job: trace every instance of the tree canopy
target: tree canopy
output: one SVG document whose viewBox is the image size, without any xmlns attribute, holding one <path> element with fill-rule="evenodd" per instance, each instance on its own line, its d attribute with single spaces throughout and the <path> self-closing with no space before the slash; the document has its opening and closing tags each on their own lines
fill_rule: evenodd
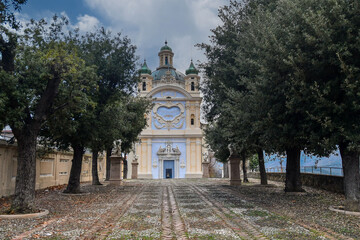
<svg viewBox="0 0 360 240">
<path fill-rule="evenodd" d="M 359 59 L 355 56 L 359 55 L 359 2 L 351 0 L 332 0 L 328 1 L 302 0 L 276 0 L 270 1 L 250 0 L 242 3 L 231 1 L 229 5 L 222 8 L 219 13 L 222 25 L 213 30 L 210 44 L 201 44 L 209 60 L 203 65 L 207 78 L 203 87 L 206 101 L 205 110 L 209 122 L 226 122 L 219 131 L 223 132 L 229 142 L 241 148 L 252 148 L 255 144 L 270 152 L 287 153 L 287 170 L 286 191 L 301 191 L 300 172 L 300 150 L 317 155 L 325 156 L 338 147 L 342 155 L 345 178 L 353 176 L 353 182 L 359 182 L 359 124 L 359 81 Z M 359 205 L 359 186 L 345 184 L 345 189 L 353 189 L 352 193 L 347 192 L 347 199 L 354 202 L 352 209 L 359 209 Z"/>
</svg>

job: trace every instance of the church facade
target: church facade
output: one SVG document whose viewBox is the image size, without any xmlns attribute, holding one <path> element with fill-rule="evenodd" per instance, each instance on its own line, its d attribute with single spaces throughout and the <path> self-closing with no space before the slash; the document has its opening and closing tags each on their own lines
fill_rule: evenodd
<svg viewBox="0 0 360 240">
<path fill-rule="evenodd" d="M 199 87 L 200 77 L 192 61 L 189 67 L 184 74 L 175 69 L 173 61 L 174 54 L 171 48 L 166 43 L 159 51 L 159 65 L 155 71 L 151 71 L 148 67 L 145 60 L 140 71 L 140 76 L 141 80 L 138 87 L 140 96 L 151 99 L 153 103 L 152 109 L 147 118 L 148 127 L 142 131 L 139 137 L 140 141 L 135 144 L 134 160 L 138 162 L 138 178 L 162 179 L 169 178 L 198 178 L 202 177 L 202 143 L 203 135 L 200 122 L 200 106 L 202 99 L 200 96 Z"/>
</svg>

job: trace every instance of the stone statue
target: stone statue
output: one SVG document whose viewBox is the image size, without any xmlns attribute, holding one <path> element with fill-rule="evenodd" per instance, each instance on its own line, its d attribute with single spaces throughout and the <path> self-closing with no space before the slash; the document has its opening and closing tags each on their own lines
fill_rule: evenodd
<svg viewBox="0 0 360 240">
<path fill-rule="evenodd" d="M 137 155 L 135 155 L 133 161 L 135 164 L 138 160 L 139 156 Z"/>
<path fill-rule="evenodd" d="M 111 155 L 114 156 L 121 156 L 121 142 L 123 141 L 119 140 L 116 140 L 115 142 L 114 140 L 113 147 Z"/>
<path fill-rule="evenodd" d="M 158 152 L 159 153 L 161 153 L 165 152 L 166 148 L 162 148 L 160 145 Z"/>
<path fill-rule="evenodd" d="M 177 145 L 176 148 L 172 148 L 172 151 L 175 153 L 180 153 L 180 151 Z"/>
<path fill-rule="evenodd" d="M 237 149 L 231 144 L 229 144 L 228 147 L 230 153 L 229 157 L 233 156 L 234 157 L 238 157 L 239 155 Z"/>
<path fill-rule="evenodd" d="M 208 162 L 209 158 L 208 160 L 209 155 L 208 157 L 208 152 L 204 152 L 206 153 L 203 153 L 203 160 L 204 162 Z"/>
<path fill-rule="evenodd" d="M 171 145 L 169 143 L 166 148 L 166 151 L 170 153 L 171 151 Z"/>
</svg>

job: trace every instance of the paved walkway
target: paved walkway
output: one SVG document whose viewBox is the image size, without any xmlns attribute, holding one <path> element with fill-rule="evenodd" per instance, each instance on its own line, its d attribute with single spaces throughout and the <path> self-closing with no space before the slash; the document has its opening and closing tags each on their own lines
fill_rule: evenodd
<svg viewBox="0 0 360 240">
<path fill-rule="evenodd" d="M 75 196 L 69 196 L 61 194 L 60 189 L 56 194 L 50 193 L 44 197 L 52 205 L 50 214 L 46 219 L 30 220 L 13 220 L 6 223 L 14 230 L 13 234 L 1 232 L 1 228 L 5 223 L 3 219 L 0 223 L 0 239 L 140 239 L 278 239 L 350 239 L 326 229 L 320 231 L 293 218 L 288 218 L 267 210 L 258 207 L 244 198 L 236 187 L 230 187 L 227 180 L 127 180 L 123 186 L 86 186 L 82 188 L 90 194 Z M 62 210 L 56 209 L 62 204 L 70 204 L 62 206 Z"/>
</svg>

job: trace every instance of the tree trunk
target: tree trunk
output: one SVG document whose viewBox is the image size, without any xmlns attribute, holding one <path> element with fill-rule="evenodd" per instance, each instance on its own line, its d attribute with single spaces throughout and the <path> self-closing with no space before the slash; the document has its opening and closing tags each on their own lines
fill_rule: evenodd
<svg viewBox="0 0 360 240">
<path fill-rule="evenodd" d="M 259 168 L 261 181 L 261 185 L 266 185 L 268 184 L 267 179 L 267 177 L 265 167 L 263 151 L 260 147 L 257 152 L 258 156 Z"/>
<path fill-rule="evenodd" d="M 229 178 L 229 163 L 227 162 L 225 163 L 223 163 L 224 174 L 224 178 Z"/>
<path fill-rule="evenodd" d="M 127 179 L 128 167 L 127 155 L 126 152 L 123 160 L 123 179 Z"/>
<path fill-rule="evenodd" d="M 112 149 L 111 147 L 107 149 L 106 156 L 106 179 L 104 180 L 109 181 L 110 177 L 110 171 L 111 163 L 110 161 L 112 160 L 110 160 Z"/>
<path fill-rule="evenodd" d="M 344 143 L 339 145 L 340 152 L 342 160 L 344 179 L 345 204 L 345 210 L 352 211 L 356 211 L 360 212 L 360 181 L 359 156 L 359 152 L 355 151 L 348 150 L 348 143 Z"/>
<path fill-rule="evenodd" d="M 80 193 L 80 180 L 81 176 L 82 162 L 84 151 L 84 146 L 75 145 L 73 146 L 72 147 L 74 152 L 73 157 L 70 175 L 67 187 L 64 191 L 64 193 L 70 193 L 74 194 L 76 193 Z"/>
<path fill-rule="evenodd" d="M 0 46 L 1 52 L 0 50 L 2 57 L 2 61 L 0 61 L 0 67 L 1 65 L 5 72 L 13 72 L 15 68 L 15 64 L 14 61 L 16 52 L 17 40 L 16 36 L 13 34 L 6 34 L 7 38 L 8 36 L 8 40 L 7 42 L 2 38 L 4 37 L 0 36 Z"/>
<path fill-rule="evenodd" d="M 98 173 L 98 152 L 97 150 L 93 150 L 92 155 L 92 185 L 102 185 L 99 180 Z"/>
<path fill-rule="evenodd" d="M 246 154 L 244 153 L 242 153 L 242 164 L 243 176 L 243 180 L 244 184 L 245 182 L 249 182 L 247 175 L 246 159 Z"/>
<path fill-rule="evenodd" d="M 285 192 L 304 192 L 304 190 L 302 187 L 301 177 L 300 170 L 300 149 L 296 148 L 289 148 L 285 150 L 287 155 L 286 171 Z"/>
<path fill-rule="evenodd" d="M 33 212 L 34 210 L 33 202 L 35 198 L 36 170 L 36 146 L 37 142 L 36 140 L 37 134 L 31 131 L 27 131 L 26 133 L 22 133 L 22 136 L 17 136 L 18 150 L 17 167 L 17 171 L 14 198 L 10 209 L 18 213 L 26 213 Z"/>
</svg>

